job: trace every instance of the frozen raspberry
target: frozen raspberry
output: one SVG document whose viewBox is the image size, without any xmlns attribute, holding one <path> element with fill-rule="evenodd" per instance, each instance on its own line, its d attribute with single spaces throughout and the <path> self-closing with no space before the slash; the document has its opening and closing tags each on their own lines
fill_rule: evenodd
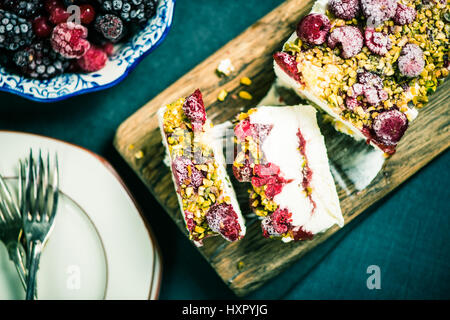
<svg viewBox="0 0 450 320">
<path fill-rule="evenodd" d="M 101 70 L 105 65 L 107 61 L 107 55 L 102 49 L 91 46 L 84 56 L 78 59 L 78 64 L 83 71 L 86 72 L 93 72 Z"/>
<path fill-rule="evenodd" d="M 313 13 L 306 16 L 300 21 L 297 27 L 297 36 L 304 41 L 310 44 L 316 45 L 320 45 L 324 43 L 328 34 L 330 30 L 331 26 L 330 22 L 326 15 Z"/>
<path fill-rule="evenodd" d="M 175 178 L 178 187 L 183 184 L 187 186 L 192 186 L 197 188 L 203 184 L 203 179 L 204 177 L 200 170 L 197 169 L 194 164 L 189 158 L 185 157 L 178 157 L 173 160 L 172 164 L 172 168 Z"/>
<path fill-rule="evenodd" d="M 362 105 L 361 101 L 357 100 L 357 98 L 348 96 L 345 100 L 346 107 L 350 110 L 354 111 L 357 107 L 362 106 Z"/>
<path fill-rule="evenodd" d="M 210 208 L 206 214 L 206 219 L 209 226 L 213 231 L 219 233 L 226 239 L 230 241 L 237 241 L 240 237 L 241 227 L 238 221 L 238 217 L 232 206 L 230 204 L 222 203 L 216 203 Z"/>
<path fill-rule="evenodd" d="M 329 10 L 337 17 L 346 20 L 350 20 L 357 17 L 358 16 L 360 11 L 360 7 L 359 0 L 330 0 L 328 4 Z"/>
<path fill-rule="evenodd" d="M 357 27 L 351 26 L 345 26 L 343 27 L 339 27 L 333 30 L 330 34 L 328 38 L 328 46 L 333 49 L 339 44 L 342 46 L 342 57 L 346 59 L 350 58 L 358 54 L 361 50 L 363 46 L 363 37 L 361 31 Z"/>
<path fill-rule="evenodd" d="M 102 47 L 103 51 L 105 52 L 108 57 L 113 55 L 114 53 L 114 44 L 110 42 L 105 43 Z"/>
<path fill-rule="evenodd" d="M 44 16 L 37 16 L 33 21 L 32 23 L 34 34 L 40 38 L 47 38 L 51 35 L 52 31 L 52 27 L 50 25 L 48 18 Z"/>
<path fill-rule="evenodd" d="M 289 231 L 291 227 L 292 219 L 292 214 L 286 209 L 280 209 L 278 208 L 272 215 L 265 218 L 262 222 L 263 236 L 266 237 L 275 236 L 279 236 Z"/>
<path fill-rule="evenodd" d="M 415 77 L 419 75 L 423 70 L 425 66 L 425 62 L 423 56 L 423 52 L 421 48 L 415 44 L 407 43 L 402 49 L 400 56 L 398 60 L 398 64 L 399 70 L 401 74 L 407 77 Z"/>
<path fill-rule="evenodd" d="M 301 76 L 297 66 L 298 64 L 295 57 L 287 53 L 283 52 L 278 52 L 273 55 L 275 61 L 282 70 L 283 70 L 291 77 L 295 80 L 299 82 L 301 81 Z"/>
<path fill-rule="evenodd" d="M 388 96 L 387 92 L 383 88 L 383 84 L 382 80 L 379 76 L 375 74 L 370 72 L 365 71 L 358 73 L 358 83 L 355 83 L 352 87 L 352 92 L 346 100 L 346 104 L 349 109 L 362 105 L 355 98 L 362 95 L 365 97 L 367 103 L 371 105 L 376 105 L 382 101 L 387 100 Z"/>
<path fill-rule="evenodd" d="M 198 88 L 194 93 L 187 97 L 183 105 L 183 110 L 186 116 L 190 120 L 193 131 L 201 131 L 202 127 L 206 120 L 206 113 L 201 93 Z"/>
<path fill-rule="evenodd" d="M 272 200 L 276 195 L 280 194 L 283 188 L 284 184 L 283 182 L 278 182 L 278 181 L 276 182 L 267 184 L 266 191 L 265 189 L 265 194 L 267 198 Z"/>
<path fill-rule="evenodd" d="M 361 0 L 361 5 L 362 11 L 364 15 L 367 19 L 367 26 L 371 27 L 375 27 L 379 25 L 383 22 L 392 18 L 393 18 L 396 12 L 397 4 L 397 0 Z"/>
<path fill-rule="evenodd" d="M 70 17 L 70 13 L 68 13 L 64 7 L 56 7 L 52 10 L 54 11 L 51 11 L 49 20 L 55 25 L 56 25 L 67 22 L 68 18 Z"/>
<path fill-rule="evenodd" d="M 395 15 L 393 19 L 396 24 L 399 25 L 404 25 L 412 23 L 415 20 L 416 16 L 416 11 L 414 8 L 398 3 L 398 4 Z"/>
<path fill-rule="evenodd" d="M 380 113 L 375 119 L 373 123 L 373 129 L 375 133 L 377 140 L 382 143 L 386 145 L 393 145 L 397 144 L 402 137 L 406 130 L 408 126 L 408 122 L 407 118 L 405 114 L 396 109 L 391 109 L 391 110 Z"/>
<path fill-rule="evenodd" d="M 124 36 L 125 30 L 122 20 L 118 17 L 112 14 L 101 15 L 97 16 L 95 23 L 95 28 L 98 33 L 104 38 L 114 43 L 120 40 Z"/>
<path fill-rule="evenodd" d="M 371 72 L 363 71 L 364 72 L 359 72 L 357 75 L 358 81 L 360 84 L 373 86 L 374 87 L 379 90 L 383 89 L 383 82 L 381 78 L 381 77 L 376 74 Z"/>
<path fill-rule="evenodd" d="M 252 135 L 252 127 L 250 122 L 248 118 L 246 118 L 238 123 L 235 127 L 234 130 L 235 136 L 241 141 L 245 141 L 245 138 Z"/>
<path fill-rule="evenodd" d="M 268 163 L 266 164 L 256 164 L 253 169 L 254 174 L 260 177 L 276 175 L 277 176 L 280 172 L 280 168 L 276 165 L 272 163 Z"/>
<path fill-rule="evenodd" d="M 366 45 L 369 49 L 372 52 L 379 55 L 384 56 L 392 46 L 390 40 L 388 36 L 380 32 L 376 32 L 375 29 L 367 27 L 365 31 L 365 39 Z"/>
<path fill-rule="evenodd" d="M 251 168 L 251 164 L 249 159 L 247 156 L 241 166 L 233 166 L 233 171 L 234 175 L 238 181 L 243 182 L 250 182 L 253 175 L 253 169 Z"/>
<path fill-rule="evenodd" d="M 66 58 L 79 58 L 83 56 L 88 51 L 90 47 L 90 43 L 86 39 L 88 32 L 87 28 L 81 25 L 80 25 L 71 22 L 67 23 L 62 23 L 56 26 L 53 30 L 51 38 L 51 43 L 54 50 L 59 53 Z"/>
<path fill-rule="evenodd" d="M 80 19 L 82 24 L 87 25 L 93 22 L 95 18 L 95 11 L 94 7 L 88 4 L 82 4 L 84 5 L 80 5 Z"/>
</svg>

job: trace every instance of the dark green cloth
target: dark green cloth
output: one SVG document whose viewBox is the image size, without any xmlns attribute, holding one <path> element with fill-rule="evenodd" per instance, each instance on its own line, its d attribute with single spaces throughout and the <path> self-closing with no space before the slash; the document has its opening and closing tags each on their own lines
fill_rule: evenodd
<svg viewBox="0 0 450 320">
<path fill-rule="evenodd" d="M 95 151 L 108 159 L 122 176 L 144 210 L 162 249 L 164 263 L 163 278 L 160 298 L 165 299 L 199 299 L 235 297 L 193 246 L 180 232 L 112 147 L 112 139 L 119 124 L 144 104 L 281 2 L 277 0 L 224 1 L 220 0 L 177 0 L 173 28 L 161 46 L 147 57 L 122 83 L 108 90 L 74 98 L 54 104 L 40 104 L 21 99 L 6 93 L 0 93 L 0 129 L 14 130 L 42 134 L 71 142 Z M 365 213 L 361 217 L 272 281 L 253 294 L 249 298 L 325 299 L 450 298 L 450 249 L 449 170 L 450 154 L 446 152 L 390 195 Z M 366 285 L 367 269 L 371 265 L 379 265 L 381 272 L 381 290 L 369 290 Z"/>
</svg>

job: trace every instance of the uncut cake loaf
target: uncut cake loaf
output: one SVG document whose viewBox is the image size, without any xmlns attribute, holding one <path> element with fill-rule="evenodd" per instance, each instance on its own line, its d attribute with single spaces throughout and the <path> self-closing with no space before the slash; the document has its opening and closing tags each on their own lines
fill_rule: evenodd
<svg viewBox="0 0 450 320">
<path fill-rule="evenodd" d="M 336 129 L 352 136 L 357 139 L 364 139 L 373 146 L 388 155 L 395 153 L 397 145 L 413 119 L 417 116 L 418 112 L 428 101 L 428 97 L 448 75 L 448 40 L 450 16 L 448 0 L 317 0 L 310 13 L 299 22 L 297 29 L 283 46 L 283 50 L 274 54 L 274 69 L 279 81 L 283 86 L 294 89 L 297 94 L 310 101 L 329 115 Z"/>
</svg>

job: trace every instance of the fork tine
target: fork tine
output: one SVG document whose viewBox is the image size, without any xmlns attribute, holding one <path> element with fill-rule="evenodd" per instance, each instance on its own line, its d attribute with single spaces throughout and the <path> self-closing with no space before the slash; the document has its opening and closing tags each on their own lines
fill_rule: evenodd
<svg viewBox="0 0 450 320">
<path fill-rule="evenodd" d="M 50 219 L 51 223 L 53 221 L 56 214 L 58 204 L 59 196 L 59 167 L 58 156 L 55 152 L 53 169 L 51 174 L 52 184 L 52 188 L 51 188 L 53 193 L 52 206 L 50 213 Z M 49 173 L 50 171 L 50 164 L 49 166 Z"/>
<path fill-rule="evenodd" d="M 12 220 L 16 218 L 14 210 L 11 209 L 12 203 L 14 203 L 11 193 L 9 189 L 2 176 L 0 174 L 0 195 L 2 204 L 6 213 L 5 216 L 7 215 L 9 216 L 8 218 Z"/>
<path fill-rule="evenodd" d="M 35 198 L 35 194 L 32 195 L 32 193 L 35 193 L 35 178 L 34 161 L 32 152 L 31 148 L 30 151 L 27 166 L 27 175 L 26 182 L 25 199 L 26 211 L 29 215 L 25 218 L 28 220 L 32 220 L 34 215 L 33 211 L 35 207 L 33 202 Z"/>
</svg>

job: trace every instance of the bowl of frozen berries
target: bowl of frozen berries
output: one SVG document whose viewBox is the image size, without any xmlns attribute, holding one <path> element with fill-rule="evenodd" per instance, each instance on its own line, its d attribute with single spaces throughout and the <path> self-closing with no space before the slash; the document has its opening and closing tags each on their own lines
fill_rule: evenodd
<svg viewBox="0 0 450 320">
<path fill-rule="evenodd" d="M 32 100 L 47 102 L 57 101 L 81 94 L 109 88 L 124 79 L 144 57 L 159 45 L 171 27 L 175 0 L 0 0 L 0 90 L 13 93 Z"/>
</svg>

